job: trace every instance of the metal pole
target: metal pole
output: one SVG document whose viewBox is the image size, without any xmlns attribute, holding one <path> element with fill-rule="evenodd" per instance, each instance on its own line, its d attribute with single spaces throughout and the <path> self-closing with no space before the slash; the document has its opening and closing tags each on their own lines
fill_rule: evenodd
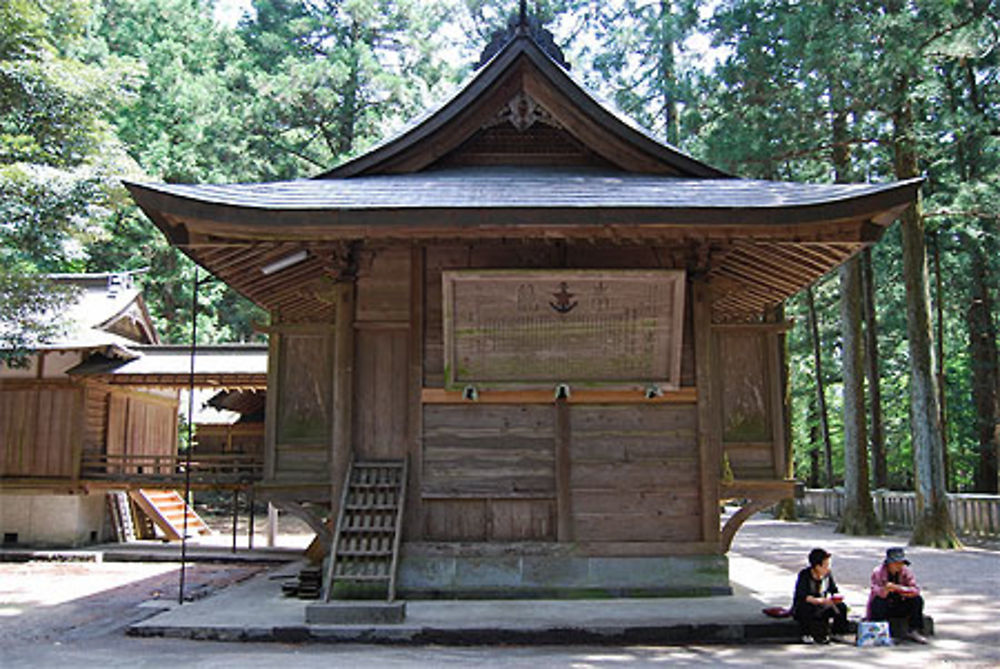
<svg viewBox="0 0 1000 669">
<path fill-rule="evenodd" d="M 255 498 L 253 485 L 248 490 L 247 494 L 248 498 L 249 514 L 248 545 L 248 549 L 253 550 L 254 530 L 254 510 Z"/>
<path fill-rule="evenodd" d="M 233 489 L 232 510 L 232 552 L 236 554 L 237 548 L 237 538 L 238 516 L 239 487 Z"/>
<path fill-rule="evenodd" d="M 195 267 L 192 288 L 190 357 L 189 389 L 187 424 L 187 446 L 185 454 L 185 471 L 184 512 L 181 551 L 178 604 L 182 606 L 184 599 L 186 560 L 186 547 L 188 535 L 188 510 L 187 506 L 190 502 L 191 486 L 190 474 L 191 470 L 191 459 L 193 444 L 193 416 L 195 377 L 195 361 L 197 333 L 197 298 L 199 282 L 198 275 L 198 268 Z"/>
</svg>

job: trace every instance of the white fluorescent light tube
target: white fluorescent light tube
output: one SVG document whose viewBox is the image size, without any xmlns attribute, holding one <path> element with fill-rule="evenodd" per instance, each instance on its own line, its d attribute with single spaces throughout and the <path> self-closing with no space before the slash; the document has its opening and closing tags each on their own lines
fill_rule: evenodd
<svg viewBox="0 0 1000 669">
<path fill-rule="evenodd" d="M 269 275 L 280 271 L 290 267 L 304 260 L 308 257 L 308 253 L 305 249 L 294 253 L 279 259 L 266 265 L 261 268 L 261 272 L 265 275 Z"/>
</svg>

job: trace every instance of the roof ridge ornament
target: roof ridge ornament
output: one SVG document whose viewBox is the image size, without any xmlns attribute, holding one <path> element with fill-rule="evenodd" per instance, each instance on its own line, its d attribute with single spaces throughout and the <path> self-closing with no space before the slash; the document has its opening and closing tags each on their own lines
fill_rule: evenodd
<svg viewBox="0 0 1000 669">
<path fill-rule="evenodd" d="M 552 127 L 561 128 L 561 124 L 556 120 L 548 110 L 528 94 L 523 91 L 519 91 L 490 119 L 482 127 L 487 128 L 509 123 L 516 129 L 521 132 L 525 131 L 537 122 L 541 122 Z"/>
<path fill-rule="evenodd" d="M 526 0 L 521 0 L 518 15 L 510 18 L 505 29 L 494 30 L 490 37 L 490 41 L 481 53 L 479 61 L 475 64 L 474 69 L 479 69 L 484 65 L 512 41 L 522 36 L 530 39 L 547 55 L 564 69 L 568 71 L 572 68 L 566 60 L 561 48 L 556 44 L 554 36 L 549 30 L 545 29 L 537 15 L 529 15 Z"/>
</svg>

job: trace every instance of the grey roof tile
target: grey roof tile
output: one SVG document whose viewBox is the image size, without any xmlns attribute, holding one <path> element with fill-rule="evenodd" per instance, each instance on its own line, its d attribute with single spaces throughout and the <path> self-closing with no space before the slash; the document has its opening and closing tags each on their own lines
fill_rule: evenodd
<svg viewBox="0 0 1000 669">
<path fill-rule="evenodd" d="M 800 207 L 848 200 L 900 187 L 900 182 L 881 184 L 811 184 L 743 179 L 689 179 L 585 169 L 471 167 L 403 174 L 245 184 L 196 185 L 140 184 L 144 188 L 199 202 L 266 210 L 357 210 L 429 208 L 620 208 L 703 209 Z"/>
</svg>

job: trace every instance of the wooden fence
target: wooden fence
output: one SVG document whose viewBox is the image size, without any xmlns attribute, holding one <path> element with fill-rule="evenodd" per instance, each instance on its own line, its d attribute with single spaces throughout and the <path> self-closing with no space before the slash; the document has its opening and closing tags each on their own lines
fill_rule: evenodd
<svg viewBox="0 0 1000 669">
<path fill-rule="evenodd" d="M 948 494 L 949 513 L 956 532 L 963 535 L 985 537 L 1000 537 L 1000 496 L 983 494 Z M 876 515 L 884 526 L 912 528 L 916 513 L 915 493 L 884 490 L 872 491 L 873 503 Z M 803 517 L 823 518 L 836 520 L 840 518 L 845 504 L 845 495 L 841 489 L 806 489 L 803 497 L 797 500 L 797 510 Z"/>
<path fill-rule="evenodd" d="M 81 465 L 81 478 L 87 480 L 108 481 L 149 484 L 180 484 L 185 481 L 188 462 L 183 456 L 147 455 L 132 454 L 106 455 L 84 455 Z M 213 454 L 193 456 L 190 461 L 190 478 L 192 482 L 203 484 L 247 484 L 260 480 L 263 469 L 263 462 L 259 456 L 240 454 Z"/>
</svg>

